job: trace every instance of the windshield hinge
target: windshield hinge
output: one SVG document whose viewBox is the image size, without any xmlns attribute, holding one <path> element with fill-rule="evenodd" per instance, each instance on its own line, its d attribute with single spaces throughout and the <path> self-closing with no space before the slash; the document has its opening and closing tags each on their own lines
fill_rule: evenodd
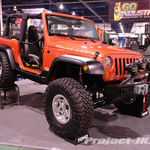
<svg viewBox="0 0 150 150">
<path fill-rule="evenodd" d="M 95 60 L 96 60 L 99 54 L 99 51 L 96 51 L 93 57 Z"/>
</svg>

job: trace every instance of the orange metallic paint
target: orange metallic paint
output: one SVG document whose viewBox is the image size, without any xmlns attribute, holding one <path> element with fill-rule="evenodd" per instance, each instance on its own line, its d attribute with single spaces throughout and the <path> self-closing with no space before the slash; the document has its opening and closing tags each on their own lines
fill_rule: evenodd
<svg viewBox="0 0 150 150">
<path fill-rule="evenodd" d="M 96 51 L 99 50 L 99 54 L 100 53 L 97 59 L 99 61 L 104 65 L 103 58 L 107 57 L 105 56 L 110 56 L 112 59 L 112 65 L 107 70 L 104 66 L 105 72 L 109 71 L 110 72 L 110 76 L 108 77 L 105 76 L 107 75 L 103 75 L 104 82 L 105 81 L 107 82 L 112 81 L 123 80 L 127 74 L 123 75 L 119 76 L 121 75 L 116 76 L 116 73 L 114 59 L 116 58 L 120 58 L 121 55 L 124 58 L 132 58 L 139 59 L 144 56 L 140 54 L 129 50 L 119 48 L 111 47 L 107 45 L 103 45 L 98 41 L 95 43 L 87 39 L 82 39 L 76 38 L 75 37 L 76 41 L 73 40 L 68 37 L 55 37 L 49 36 L 47 39 L 49 40 L 46 42 L 47 46 L 45 47 L 44 52 L 43 70 L 45 70 L 45 68 L 50 68 L 51 65 L 55 57 L 56 58 L 58 56 L 64 55 L 66 54 L 79 56 L 86 57 L 93 59 L 93 57 Z M 47 50 L 51 51 L 49 52 L 51 53 L 47 53 Z M 118 71 L 119 73 L 120 69 L 118 66 Z M 86 45 L 85 43 L 86 40 Z"/>
<path fill-rule="evenodd" d="M 109 71 L 110 75 L 110 76 L 103 75 L 103 80 L 107 82 L 112 81 L 123 80 L 127 74 L 123 75 L 118 75 L 116 76 L 115 64 L 114 62 L 115 58 L 126 58 L 130 57 L 139 59 L 144 56 L 140 54 L 126 49 L 123 49 L 106 45 L 102 45 L 100 41 L 95 41 L 95 43 L 89 39 L 75 38 L 75 40 L 74 40 L 69 37 L 49 36 L 48 35 L 47 26 L 45 16 L 45 15 L 50 13 L 46 12 L 43 12 L 42 15 L 43 26 L 44 40 L 44 49 L 42 50 L 43 54 L 43 64 L 42 69 L 46 71 L 49 71 L 51 65 L 54 59 L 57 57 L 65 54 L 86 57 L 93 59 L 94 54 L 97 50 L 99 51 L 99 55 L 97 59 L 97 61 L 99 61 L 104 65 L 104 59 L 106 56 L 110 56 L 112 60 L 112 64 L 108 69 L 104 68 L 105 72 Z M 4 44 L 9 46 L 12 48 L 15 60 L 19 65 L 21 69 L 30 72 L 37 74 L 39 74 L 42 72 L 36 70 L 25 67 L 22 62 L 19 51 L 19 42 L 17 41 L 12 40 L 8 39 L 0 38 L 0 44 Z M 74 16 L 62 14 L 55 13 L 51 13 L 49 14 L 76 18 L 93 22 L 93 21 L 86 19 Z M 118 67 L 118 71 L 121 71 L 119 70 L 119 65 Z"/>
<path fill-rule="evenodd" d="M 19 50 L 19 45 L 20 45 L 18 41 L 9 39 L 0 38 L 0 44 L 4 44 L 5 45 L 10 46 L 13 52 L 15 61 L 17 63 L 19 63 L 20 68 L 23 70 L 37 74 L 40 74 L 41 72 L 36 70 L 25 67 L 22 62 Z"/>
</svg>

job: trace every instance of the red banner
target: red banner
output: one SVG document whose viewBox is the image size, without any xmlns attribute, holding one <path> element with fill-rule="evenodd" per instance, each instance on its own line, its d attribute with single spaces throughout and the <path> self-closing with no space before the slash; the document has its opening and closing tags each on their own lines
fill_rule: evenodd
<svg viewBox="0 0 150 150">
<path fill-rule="evenodd" d="M 22 21 L 22 19 L 21 18 L 17 18 L 17 24 L 20 25 L 21 25 Z"/>
<path fill-rule="evenodd" d="M 131 0 L 124 1 L 126 0 L 110 0 L 109 5 L 109 22 L 140 22 L 149 22 L 150 16 L 150 10 L 149 8 L 150 4 L 149 0 L 139 0 L 135 1 Z"/>
</svg>

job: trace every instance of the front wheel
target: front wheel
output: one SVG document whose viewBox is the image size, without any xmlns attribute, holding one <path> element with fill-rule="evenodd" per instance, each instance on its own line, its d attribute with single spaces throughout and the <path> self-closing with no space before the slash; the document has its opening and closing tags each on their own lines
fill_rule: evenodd
<svg viewBox="0 0 150 150">
<path fill-rule="evenodd" d="M 93 108 L 93 103 L 92 99 L 90 95 L 82 85 L 76 81 L 70 78 L 61 78 L 51 82 L 48 86 L 45 93 L 44 104 L 44 108 L 46 117 L 49 124 L 52 130 L 58 135 L 64 138 L 74 138 L 74 137 L 82 135 L 86 133 L 91 123 L 93 116 L 94 106 Z"/>
<path fill-rule="evenodd" d="M 134 97 L 130 98 L 127 100 L 123 102 L 115 103 L 114 104 L 117 109 L 122 112 L 130 115 L 139 115 L 143 109 L 143 96 L 137 96 L 139 97 Z M 145 106 L 146 110 L 149 106 L 150 104 L 150 90 L 149 90 L 146 97 Z M 130 101 L 131 103 L 128 102 Z"/>
</svg>

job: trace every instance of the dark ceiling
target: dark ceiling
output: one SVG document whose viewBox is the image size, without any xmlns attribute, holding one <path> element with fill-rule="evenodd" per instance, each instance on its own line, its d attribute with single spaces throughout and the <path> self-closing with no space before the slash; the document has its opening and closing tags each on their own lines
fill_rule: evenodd
<svg viewBox="0 0 150 150">
<path fill-rule="evenodd" d="M 7 14 L 15 13 L 17 12 L 13 10 L 14 8 L 14 6 L 16 6 L 18 11 L 22 12 L 22 9 L 31 8 L 44 8 L 50 10 L 54 12 L 69 14 L 72 14 L 73 10 L 77 16 L 82 16 L 85 18 L 93 20 L 96 23 L 105 23 L 103 24 L 109 23 L 108 17 L 109 1 L 109 0 L 67 0 L 12 0 L 2 0 L 2 4 L 3 18 L 5 21 Z M 122 33 L 122 32 L 120 28 L 119 23 L 114 23 L 112 24 L 111 25 L 112 31 L 114 31 L 118 33 Z M 126 33 L 130 33 L 131 27 L 132 27 L 132 23 L 123 23 L 124 31 Z M 60 9 L 59 7 L 61 3 L 62 5 L 63 3 L 64 9 Z"/>
</svg>

